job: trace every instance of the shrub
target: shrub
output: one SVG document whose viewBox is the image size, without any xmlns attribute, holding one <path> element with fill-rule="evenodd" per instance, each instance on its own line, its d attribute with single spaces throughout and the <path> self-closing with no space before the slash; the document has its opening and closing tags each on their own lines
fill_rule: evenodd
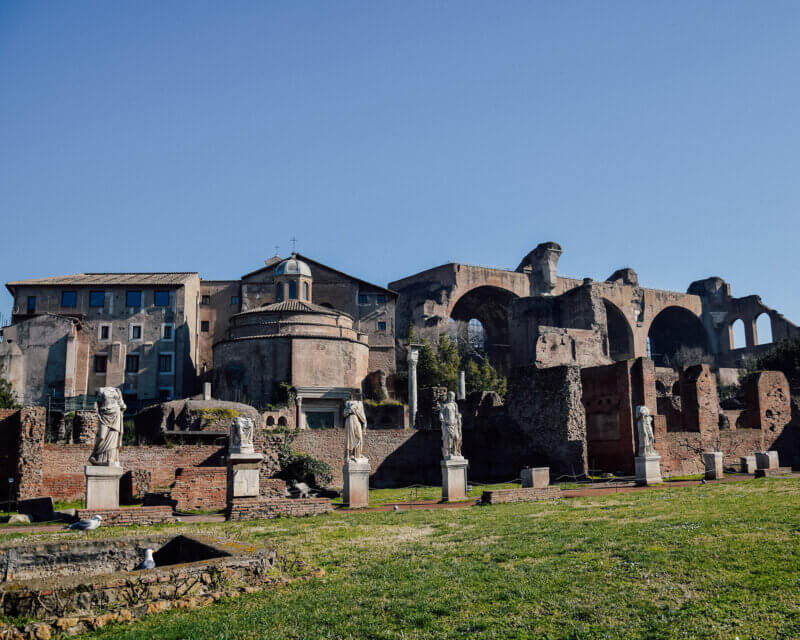
<svg viewBox="0 0 800 640">
<path fill-rule="evenodd" d="M 14 397 L 11 384 L 4 378 L 0 376 L 0 409 L 17 409 L 19 406 Z"/>
<path fill-rule="evenodd" d="M 332 482 L 332 473 L 330 465 L 307 454 L 293 450 L 292 445 L 295 434 L 287 431 L 278 449 L 278 461 L 280 468 L 279 478 L 289 481 L 303 482 L 311 486 L 323 488 Z"/>
</svg>

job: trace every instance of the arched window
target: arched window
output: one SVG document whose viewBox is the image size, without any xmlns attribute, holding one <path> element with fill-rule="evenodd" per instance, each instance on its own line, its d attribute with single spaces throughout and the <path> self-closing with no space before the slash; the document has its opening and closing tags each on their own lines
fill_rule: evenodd
<svg viewBox="0 0 800 640">
<path fill-rule="evenodd" d="M 297 282 L 293 281 L 289 281 L 289 299 L 297 299 Z"/>
<path fill-rule="evenodd" d="M 284 300 L 284 286 L 282 283 L 277 285 L 276 299 L 279 303 L 280 302 Z"/>
<path fill-rule="evenodd" d="M 268 416 L 266 420 L 266 425 L 269 426 L 274 426 L 275 424 L 275 418 L 272 416 Z"/>
<path fill-rule="evenodd" d="M 278 423 L 277 421 L 278 426 L 287 426 L 287 421 L 286 417 L 282 416 L 278 418 Z"/>
<path fill-rule="evenodd" d="M 765 344 L 773 342 L 771 320 L 770 316 L 766 313 L 762 313 L 756 320 L 756 324 L 757 344 Z"/>
<path fill-rule="evenodd" d="M 744 323 L 742 319 L 737 319 L 732 326 L 732 348 L 735 349 L 746 347 L 745 328 Z"/>
<path fill-rule="evenodd" d="M 309 300 L 309 286 L 307 282 L 303 282 L 302 287 L 303 299 L 305 300 Z"/>
</svg>

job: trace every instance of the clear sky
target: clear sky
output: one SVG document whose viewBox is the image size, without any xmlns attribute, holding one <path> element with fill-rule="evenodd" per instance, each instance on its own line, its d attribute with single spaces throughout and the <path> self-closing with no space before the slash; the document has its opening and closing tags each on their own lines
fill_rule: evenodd
<svg viewBox="0 0 800 640">
<path fill-rule="evenodd" d="M 450 260 L 512 268 L 541 241 L 554 240 L 564 246 L 559 273 L 605 280 L 617 267 L 633 266 L 645 286 L 684 290 L 692 280 L 717 274 L 732 283 L 734 295 L 757 294 L 799 323 L 800 153 L 800 3 L 739 1 L 522 2 L 389 2 L 0 1 L 0 281 L 87 271 L 199 271 L 204 278 L 232 279 L 257 268 L 276 251 L 286 256 L 296 235 L 300 252 L 379 285 Z M 3 289 L 0 312 L 10 312 L 10 296 Z"/>
</svg>

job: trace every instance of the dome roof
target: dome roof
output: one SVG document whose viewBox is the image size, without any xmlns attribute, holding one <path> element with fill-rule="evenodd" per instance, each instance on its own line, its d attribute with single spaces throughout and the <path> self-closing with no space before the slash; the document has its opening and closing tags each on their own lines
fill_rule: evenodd
<svg viewBox="0 0 800 640">
<path fill-rule="evenodd" d="M 298 259 L 294 253 L 292 256 L 278 264 L 274 272 L 274 276 L 287 275 L 299 275 L 311 277 L 312 276 L 310 268 L 306 263 Z"/>
</svg>

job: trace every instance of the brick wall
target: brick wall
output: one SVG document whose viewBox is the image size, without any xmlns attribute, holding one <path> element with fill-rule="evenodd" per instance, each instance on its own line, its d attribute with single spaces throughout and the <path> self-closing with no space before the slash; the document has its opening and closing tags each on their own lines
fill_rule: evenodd
<svg viewBox="0 0 800 640">
<path fill-rule="evenodd" d="M 226 467 L 191 467 L 178 469 L 170 496 L 175 501 L 174 508 L 179 511 L 194 510 L 220 510 L 225 508 L 226 504 L 227 471 Z"/>
<path fill-rule="evenodd" d="M 555 486 L 541 488 L 524 488 L 483 491 L 481 499 L 482 504 L 493 504 L 506 503 L 527 502 L 557 499 L 563 497 L 560 488 Z"/>
<path fill-rule="evenodd" d="M 145 525 L 176 521 L 170 506 L 149 506 L 147 507 L 135 507 L 120 509 L 103 509 L 99 510 L 81 509 L 77 510 L 76 514 L 79 519 L 86 519 L 98 514 L 102 519 L 102 525 L 110 526 Z"/>
<path fill-rule="evenodd" d="M 124 470 L 129 471 L 144 469 L 150 471 L 152 488 L 167 488 L 174 482 L 176 469 L 203 466 L 220 466 L 225 449 L 215 445 L 177 445 L 172 447 L 164 446 L 134 446 L 122 447 L 120 454 L 120 461 Z M 92 449 L 92 445 L 45 444 L 43 448 L 43 462 L 44 470 L 40 491 L 35 495 L 51 495 L 54 499 L 71 500 L 83 497 L 84 489 L 84 468 Z"/>
<path fill-rule="evenodd" d="M 296 499 L 272 499 L 254 498 L 252 499 L 237 499 L 228 506 L 226 513 L 226 520 L 248 520 L 276 518 L 282 516 L 292 516 L 296 517 L 318 515 L 331 512 L 332 508 L 330 500 L 322 498 Z"/>
<path fill-rule="evenodd" d="M 46 411 L 44 407 L 33 406 L 21 408 L 19 422 L 20 426 L 17 465 L 17 496 L 20 500 L 39 496 L 43 472 L 43 446 L 46 427 Z"/>
</svg>

